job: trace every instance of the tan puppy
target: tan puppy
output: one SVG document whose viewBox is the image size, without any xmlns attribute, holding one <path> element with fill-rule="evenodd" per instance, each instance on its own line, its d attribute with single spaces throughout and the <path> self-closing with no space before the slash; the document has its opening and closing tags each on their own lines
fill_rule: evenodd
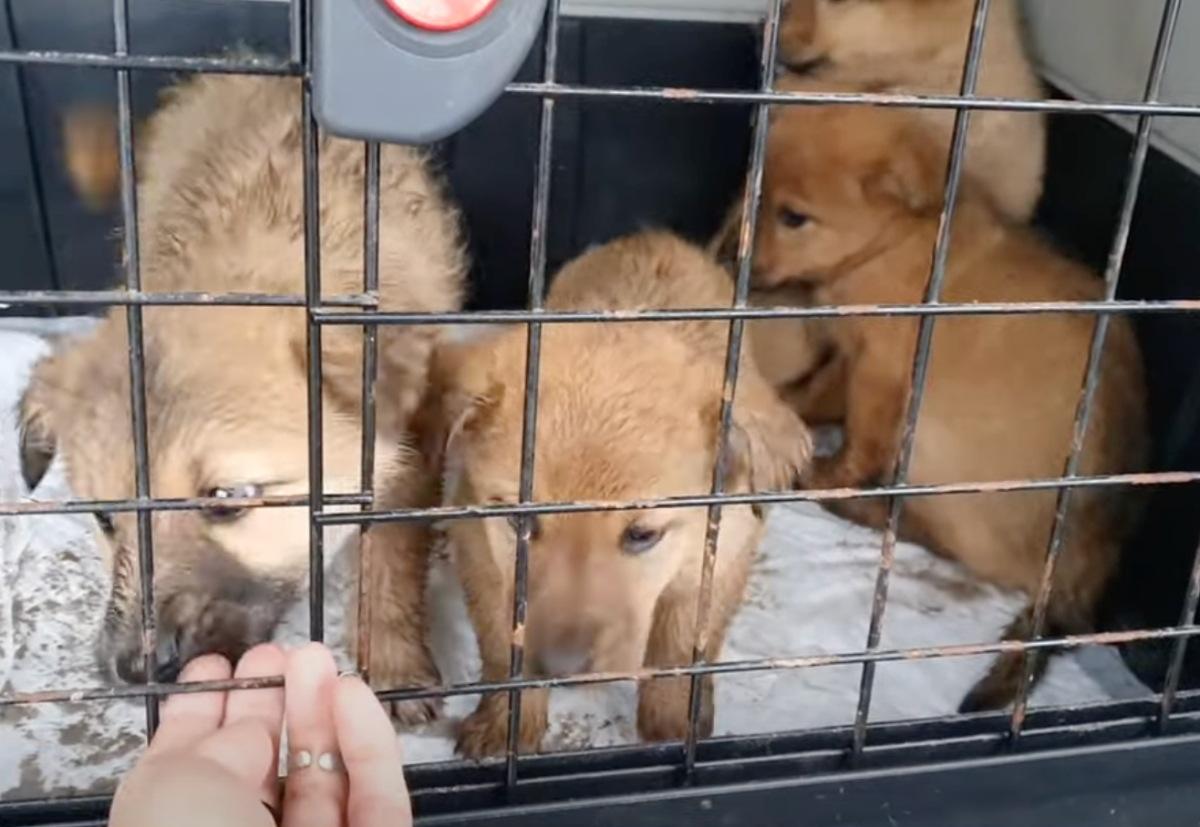
<svg viewBox="0 0 1200 827">
<path fill-rule="evenodd" d="M 910 112 L 853 107 L 794 108 L 777 116 L 768 152 L 764 213 L 755 245 L 756 283 L 765 288 L 798 281 L 810 285 L 814 304 L 920 303 L 929 273 L 941 202 L 945 149 L 932 146 Z M 1089 314 L 948 317 L 938 320 L 909 479 L 918 484 L 1057 477 L 1062 471 L 1094 322 Z M 839 318 L 821 325 L 818 335 L 831 341 L 845 372 L 845 447 L 835 458 L 817 461 L 807 484 L 818 489 L 886 483 L 896 459 L 910 386 L 917 318 Z M 959 561 L 985 579 L 1034 594 L 1039 583 L 1054 507 L 1054 491 L 929 497 L 910 500 L 904 509 L 903 534 Z M 969 182 L 961 194 L 942 299 L 948 302 L 1094 300 L 1102 296 L 1100 279 L 1054 252 L 1029 231 L 1006 224 Z M 1121 496 L 1105 489 L 1076 490 L 1048 619 L 1050 633 L 1090 631 L 1096 602 L 1113 571 L 1128 521 Z M 1130 473 L 1142 467 L 1145 443 L 1144 392 L 1140 355 L 1130 324 L 1121 317 L 1113 318 L 1080 471 L 1084 474 Z M 1006 655 L 963 704 L 967 710 L 1005 705 L 1017 690 L 1016 657 Z M 835 510 L 868 525 L 882 526 L 887 509 L 882 499 L 840 503 Z M 1030 634 L 1028 612 L 1007 632 L 1011 638 Z"/>
<path fill-rule="evenodd" d="M 956 94 L 960 89 L 975 0 L 790 0 L 782 22 L 779 47 L 784 62 L 802 69 L 816 90 L 828 82 L 853 84 L 878 90 L 934 94 Z M 1042 192 L 1045 160 L 1045 117 L 1040 113 L 978 112 L 973 115 L 968 139 L 967 170 L 982 182 L 1001 213 L 1022 223 L 1031 217 Z M 1021 18 L 1017 0 L 996 0 L 990 6 L 977 91 L 980 96 L 1037 100 L 1045 95 L 1024 48 Z M 923 119 L 938 131 L 951 132 L 954 114 L 951 110 L 924 110 Z"/>
<path fill-rule="evenodd" d="M 65 116 L 62 127 L 63 160 L 71 183 L 84 204 L 91 210 L 99 212 L 111 207 L 119 191 L 120 171 L 117 126 L 111 109 L 85 106 L 72 109 Z"/>
<path fill-rule="evenodd" d="M 304 293 L 300 86 L 296 79 L 200 77 L 173 90 L 140 143 L 138 187 L 143 284 L 146 291 Z M 163 498 L 305 494 L 308 490 L 305 313 L 300 307 L 146 307 L 143 311 L 151 494 Z M 232 509 L 156 512 L 153 522 L 161 678 L 171 678 L 180 663 L 205 650 L 234 657 L 271 634 L 285 606 L 306 584 L 309 530 L 306 508 Z M 107 500 L 135 497 L 125 311 L 114 308 L 93 333 L 42 362 L 23 400 L 23 455 L 28 483 L 36 484 L 53 453 L 61 453 L 73 491 L 81 498 Z M 380 299 L 382 308 L 433 311 L 459 307 L 465 263 L 457 217 L 418 151 L 391 145 L 382 149 Z M 426 537 L 421 529 L 393 526 L 367 534 L 374 549 L 372 677 L 377 686 L 436 681 L 437 676 L 422 639 Z M 419 460 L 402 442 L 424 389 L 436 332 L 431 328 L 382 327 L 379 334 L 378 505 L 421 502 L 428 489 Z M 324 137 L 321 142 L 322 278 L 326 296 L 362 291 L 363 144 Z M 323 339 L 325 489 L 330 492 L 358 491 L 360 454 L 361 329 L 325 328 Z M 143 681 L 135 515 L 95 516 L 114 579 L 100 649 L 103 666 L 126 680 Z M 358 532 L 352 528 L 326 532 L 329 559 Z M 402 711 L 409 719 L 428 716 L 431 706 L 417 703 Z"/>
<path fill-rule="evenodd" d="M 536 501 L 617 501 L 701 494 L 711 489 L 728 323 L 549 324 L 543 333 L 534 490 Z M 678 666 L 691 663 L 706 525 L 706 508 L 688 508 L 541 516 L 533 523 L 528 588 L 529 606 L 524 638 L 527 674 L 544 676 Z M 437 395 L 446 459 L 444 498 L 448 504 L 512 503 L 517 499 L 527 333 L 519 327 L 441 352 Z M 728 306 L 733 298 L 727 277 L 702 252 L 666 234 L 650 233 L 623 239 L 585 254 L 560 272 L 549 294 L 549 308 L 574 309 Z M 484 681 L 508 677 L 515 541 L 514 527 L 502 519 L 449 522 L 447 529 L 482 655 Z M 748 359 L 743 360 L 735 405 L 727 491 L 751 491 L 787 486 L 806 467 L 812 445 L 806 428 L 771 392 Z M 762 526 L 758 510 L 747 505 L 723 508 L 705 657 L 718 659 L 728 623 L 740 602 Z M 689 679 L 644 682 L 639 690 L 638 732 L 650 740 L 683 738 L 688 721 Z M 507 694 L 488 694 L 462 726 L 458 748 L 469 757 L 502 752 L 507 740 Z M 520 739 L 522 750 L 537 751 L 547 725 L 547 692 L 524 692 Z M 702 733 L 713 727 L 712 683 L 704 679 Z"/>
</svg>

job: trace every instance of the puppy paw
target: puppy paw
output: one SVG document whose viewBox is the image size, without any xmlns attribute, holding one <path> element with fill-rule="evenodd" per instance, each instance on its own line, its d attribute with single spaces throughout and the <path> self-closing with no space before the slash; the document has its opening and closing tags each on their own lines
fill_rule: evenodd
<svg viewBox="0 0 1200 827">
<path fill-rule="evenodd" d="M 639 690 L 638 719 L 638 731 L 641 738 L 647 742 L 670 741 L 681 741 L 686 739 L 690 714 L 690 680 L 685 678 L 659 679 L 642 684 Z M 714 725 L 714 708 L 711 677 L 702 680 L 702 692 L 700 716 L 698 722 L 698 736 L 703 737 L 711 736 Z"/>
<path fill-rule="evenodd" d="M 413 728 L 437 719 L 443 711 L 442 699 L 423 698 L 409 701 L 390 701 L 385 704 L 385 708 L 394 720 L 403 728 Z"/>
<path fill-rule="evenodd" d="M 853 487 L 862 481 L 860 476 L 855 470 L 839 456 L 814 458 L 807 472 L 803 475 L 802 482 L 803 487 L 812 490 L 823 490 Z"/>
<path fill-rule="evenodd" d="M 372 687 L 377 691 L 439 686 L 441 682 L 440 674 L 428 652 L 421 645 L 408 657 L 397 659 L 392 658 L 380 659 L 373 658 L 370 673 Z M 421 699 L 385 702 L 385 707 L 397 723 L 404 727 L 414 727 L 435 720 L 441 714 L 443 702 L 441 698 L 421 698 Z"/>
<path fill-rule="evenodd" d="M 503 754 L 506 750 L 508 723 L 507 715 L 488 705 L 481 705 L 476 711 L 463 720 L 459 731 L 456 748 L 459 753 L 469 759 L 479 759 Z"/>
<path fill-rule="evenodd" d="M 456 748 L 461 755 L 469 759 L 479 759 L 506 754 L 508 739 L 509 707 L 506 693 L 486 696 L 476 710 L 464 720 L 460 726 Z M 537 698 L 535 693 L 526 692 L 522 700 L 519 746 L 521 753 L 525 754 L 538 752 L 547 726 L 547 710 L 543 694 L 542 699 Z"/>
</svg>

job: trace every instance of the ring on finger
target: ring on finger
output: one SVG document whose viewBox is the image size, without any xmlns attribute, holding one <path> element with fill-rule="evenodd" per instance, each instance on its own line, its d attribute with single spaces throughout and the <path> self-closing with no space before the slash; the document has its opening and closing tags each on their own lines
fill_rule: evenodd
<svg viewBox="0 0 1200 827">
<path fill-rule="evenodd" d="M 331 773 L 345 773 L 345 766 L 339 754 L 334 751 L 315 753 L 305 748 L 289 753 L 287 766 L 289 771 L 296 770 L 316 769 Z"/>
</svg>

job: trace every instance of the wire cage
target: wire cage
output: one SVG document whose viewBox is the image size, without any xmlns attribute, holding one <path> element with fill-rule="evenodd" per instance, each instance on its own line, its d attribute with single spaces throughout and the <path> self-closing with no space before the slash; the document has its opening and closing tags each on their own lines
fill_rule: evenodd
<svg viewBox="0 0 1200 827">
<path fill-rule="evenodd" d="M 1175 625 L 1061 637 L 1043 634 L 1072 493 L 1084 487 L 1186 486 L 1200 481 L 1200 470 L 1085 476 L 1079 463 L 1111 320 L 1118 314 L 1173 315 L 1200 312 L 1196 299 L 1127 300 L 1117 297 L 1156 118 L 1200 116 L 1200 106 L 1161 102 L 1162 83 L 1183 0 L 1166 0 L 1150 70 L 1140 101 L 1012 100 L 976 95 L 990 0 L 977 0 L 958 95 L 775 92 L 776 44 L 783 0 L 772 0 L 762 31 L 758 89 L 749 91 L 564 83 L 558 75 L 560 1 L 550 0 L 543 30 L 542 78 L 509 83 L 504 94 L 539 102 L 526 308 L 427 313 L 379 311 L 380 144 L 365 142 L 364 277 L 360 294 L 322 298 L 317 124 L 313 116 L 311 3 L 290 0 L 289 55 L 280 61 L 131 53 L 128 0 L 113 0 L 113 53 L 0 50 L 2 64 L 103 68 L 115 77 L 119 124 L 121 212 L 125 243 L 124 287 L 105 290 L 3 290 L 0 302 L 11 308 L 126 306 L 137 497 L 123 501 L 13 502 L 0 504 L 0 516 L 117 512 L 136 513 L 146 675 L 156 675 L 153 518 L 155 511 L 303 506 L 309 511 L 309 635 L 319 641 L 325 634 L 324 528 L 413 521 L 515 517 L 518 527 L 509 680 L 391 689 L 378 694 L 395 701 L 503 691 L 510 698 L 509 741 L 502 761 L 413 767 L 410 780 L 419 821 L 429 823 L 543 824 L 564 817 L 595 823 L 789 823 L 805 812 L 815 823 L 954 823 L 965 814 L 984 824 L 1106 815 L 1120 795 L 1124 810 L 1171 823 L 1170 813 L 1192 812 L 1199 794 L 1186 771 L 1200 750 L 1196 737 L 1200 698 L 1179 689 L 1200 596 L 1200 551 Z M 541 515 L 657 508 L 707 508 L 701 616 L 709 609 L 723 506 L 814 502 L 870 497 L 888 503 L 867 637 L 860 649 L 841 653 L 708 662 L 698 644 L 688 667 L 547 679 L 523 677 L 523 642 L 532 518 Z M 556 115 L 562 101 L 640 101 L 661 106 L 751 106 L 754 114 L 737 255 L 735 301 L 726 309 L 575 312 L 545 309 Z M 140 279 L 132 77 L 139 72 L 293 75 L 303 78 L 304 295 L 271 295 L 145 292 Z M 748 305 L 755 231 L 762 197 L 769 108 L 817 103 L 953 110 L 955 118 L 939 228 L 924 301 L 914 305 L 760 308 Z M 541 342 L 544 326 L 590 322 L 702 320 L 728 322 L 718 455 L 708 495 L 630 502 L 538 502 L 533 495 Z M 309 488 L 316 496 L 156 499 L 150 496 L 142 309 L 166 304 L 304 307 L 307 316 Z M 1130 116 L 1136 123 L 1115 233 L 1109 247 L 1102 300 L 954 303 L 941 298 L 972 114 L 996 110 Z M 743 494 L 727 492 L 728 443 L 747 321 L 771 318 L 830 318 L 843 316 L 920 318 L 919 335 L 899 456 L 890 485 L 870 488 Z M 519 498 L 517 504 L 384 510 L 374 506 L 377 336 L 380 325 L 514 324 L 528 328 Z M 907 481 L 935 326 L 940 318 L 1051 313 L 1087 314 L 1097 319 L 1080 385 L 1069 455 L 1059 477 L 918 486 Z M 881 638 L 902 510 L 907 497 L 1047 490 L 1058 496 L 1030 640 L 913 648 L 882 648 Z M 1030 662 L 1013 712 L 891 724 L 868 723 L 878 663 L 1157 641 L 1170 646 L 1169 670 L 1154 700 L 1029 711 Z M 549 755 L 521 755 L 517 738 L 522 690 L 663 678 L 690 678 L 690 726 L 683 742 Z M 699 738 L 702 676 L 814 668 L 832 665 L 862 667 L 854 723 L 848 727 L 743 738 Z M 333 325 L 363 329 L 361 490 L 326 494 L 322 446 L 322 334 Z M 147 738 L 156 730 L 160 701 L 175 693 L 281 685 L 280 677 L 196 684 L 72 687 L 0 694 L 0 707 L 143 698 Z M 103 797 L 0 803 L 0 823 L 102 823 L 107 804 Z M 360 658 L 371 643 L 362 631 Z"/>
</svg>

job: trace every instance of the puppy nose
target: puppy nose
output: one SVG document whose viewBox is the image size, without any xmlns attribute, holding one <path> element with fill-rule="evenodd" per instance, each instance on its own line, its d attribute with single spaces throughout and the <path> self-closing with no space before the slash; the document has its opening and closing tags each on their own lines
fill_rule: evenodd
<svg viewBox="0 0 1200 827">
<path fill-rule="evenodd" d="M 574 647 L 553 647 L 543 651 L 539 652 L 536 659 L 537 670 L 544 675 L 551 677 L 564 677 L 587 672 L 590 664 L 590 650 Z"/>
<path fill-rule="evenodd" d="M 169 634 L 159 639 L 156 654 L 156 668 L 155 679 L 159 682 L 174 682 L 182 667 L 177 639 Z M 113 669 L 119 679 L 129 684 L 141 684 L 146 682 L 145 660 L 140 648 L 129 648 L 117 655 L 114 660 Z"/>
</svg>

